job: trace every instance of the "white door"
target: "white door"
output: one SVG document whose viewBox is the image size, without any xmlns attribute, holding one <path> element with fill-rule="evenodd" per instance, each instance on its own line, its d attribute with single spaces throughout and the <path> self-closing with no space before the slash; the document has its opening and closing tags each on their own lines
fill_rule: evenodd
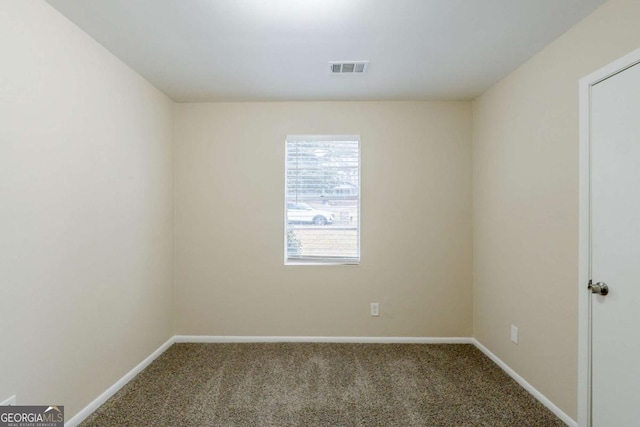
<svg viewBox="0 0 640 427">
<path fill-rule="evenodd" d="M 595 427 L 640 426 L 640 63 L 608 78 L 592 87 L 591 98 L 591 166 L 591 278 L 595 282 L 607 283 L 609 292 L 606 296 L 591 294 L 592 334 L 592 400 L 591 424 Z"/>
</svg>

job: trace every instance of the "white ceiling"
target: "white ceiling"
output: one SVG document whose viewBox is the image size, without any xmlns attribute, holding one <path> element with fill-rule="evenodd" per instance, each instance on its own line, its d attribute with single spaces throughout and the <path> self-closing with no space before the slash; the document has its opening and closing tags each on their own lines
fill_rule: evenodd
<svg viewBox="0 0 640 427">
<path fill-rule="evenodd" d="M 135 70 L 176 101 L 313 100 L 461 100 L 474 98 L 597 8 L 606 0 L 90 0 L 46 0 Z M 329 61 L 370 60 L 369 68 L 364 75 L 330 75 Z"/>
</svg>

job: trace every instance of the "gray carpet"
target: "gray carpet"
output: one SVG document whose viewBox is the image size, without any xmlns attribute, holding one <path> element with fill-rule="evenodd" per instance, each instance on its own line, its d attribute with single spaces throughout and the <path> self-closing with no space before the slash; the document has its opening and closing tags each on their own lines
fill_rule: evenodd
<svg viewBox="0 0 640 427">
<path fill-rule="evenodd" d="M 332 426 L 518 426 L 564 426 L 564 424 L 472 345 L 320 344 L 277 343 L 273 344 L 175 344 L 83 422 L 81 426 Z"/>
</svg>

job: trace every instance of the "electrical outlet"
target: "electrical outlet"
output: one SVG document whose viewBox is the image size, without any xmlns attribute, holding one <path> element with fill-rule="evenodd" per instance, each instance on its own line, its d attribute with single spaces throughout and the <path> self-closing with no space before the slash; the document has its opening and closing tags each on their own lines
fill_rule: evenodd
<svg viewBox="0 0 640 427">
<path fill-rule="evenodd" d="M 0 401 L 0 406 L 15 406 L 16 404 L 16 395 L 13 395 L 7 399 L 1 402 Z"/>
<path fill-rule="evenodd" d="M 515 343 L 516 345 L 518 342 L 518 329 L 516 326 L 512 325 L 511 326 L 511 341 Z"/>
<path fill-rule="evenodd" d="M 371 303 L 370 310 L 370 315 L 373 316 L 379 316 L 379 303 Z"/>
</svg>

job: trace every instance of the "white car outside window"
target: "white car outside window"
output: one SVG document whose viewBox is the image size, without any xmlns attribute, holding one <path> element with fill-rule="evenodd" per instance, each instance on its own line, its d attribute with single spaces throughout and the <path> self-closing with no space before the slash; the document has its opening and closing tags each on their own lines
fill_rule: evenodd
<svg viewBox="0 0 640 427">
<path fill-rule="evenodd" d="M 331 212 L 315 209 L 305 203 L 287 203 L 287 221 L 292 222 L 309 223 L 317 225 L 321 225 L 332 224 L 334 221 L 334 214 Z"/>
</svg>

